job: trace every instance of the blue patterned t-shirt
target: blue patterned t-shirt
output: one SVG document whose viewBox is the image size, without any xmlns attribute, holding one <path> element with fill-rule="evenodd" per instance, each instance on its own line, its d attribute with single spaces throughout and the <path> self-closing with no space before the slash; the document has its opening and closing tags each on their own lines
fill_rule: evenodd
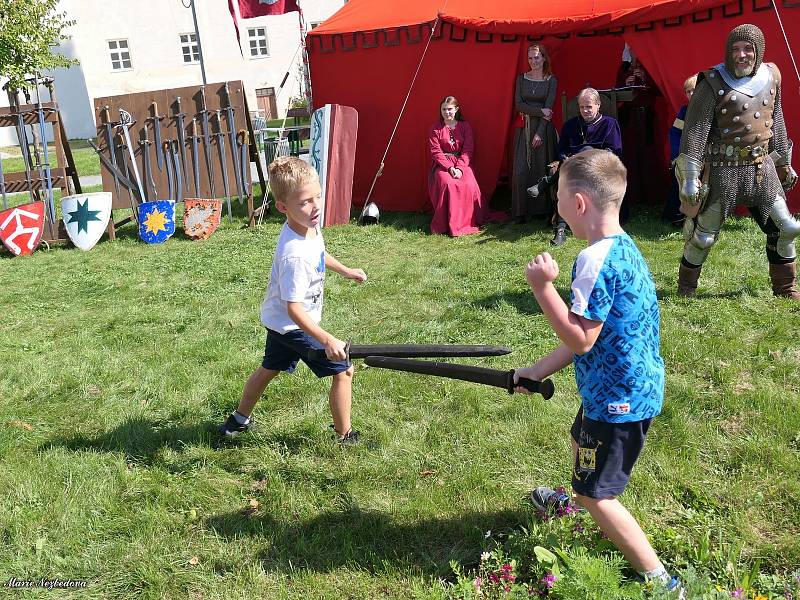
<svg viewBox="0 0 800 600">
<path fill-rule="evenodd" d="M 581 251 L 573 266 L 571 292 L 571 312 L 593 321 L 604 322 L 600 334 L 592 349 L 581 355 L 574 355 L 576 379 L 585 415 L 593 420 L 618 423 L 639 421 L 659 415 L 662 406 L 664 393 L 664 364 L 660 355 L 659 312 L 654 283 L 644 258 L 630 237 L 622 233 L 598 241 Z"/>
</svg>

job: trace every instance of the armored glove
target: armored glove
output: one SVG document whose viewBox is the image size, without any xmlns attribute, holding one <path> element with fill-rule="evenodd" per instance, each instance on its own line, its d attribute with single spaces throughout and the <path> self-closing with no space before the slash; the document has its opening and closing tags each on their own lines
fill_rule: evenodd
<svg viewBox="0 0 800 600">
<path fill-rule="evenodd" d="M 708 193 L 708 186 L 701 183 L 700 178 L 702 171 L 703 165 L 702 161 L 694 159 L 685 154 L 680 154 L 675 160 L 675 175 L 679 184 L 679 195 L 681 203 L 680 211 L 691 218 L 697 215 L 704 200 Z"/>
<path fill-rule="evenodd" d="M 791 166 L 793 144 L 791 139 L 785 152 L 781 152 L 774 150 L 770 155 L 775 165 L 777 173 L 782 185 L 783 189 L 788 192 L 793 188 L 797 181 L 798 175 Z"/>
<path fill-rule="evenodd" d="M 797 184 L 798 175 L 790 165 L 784 165 L 782 166 L 777 166 L 776 169 L 777 173 L 782 185 L 783 189 L 788 192 Z"/>
</svg>

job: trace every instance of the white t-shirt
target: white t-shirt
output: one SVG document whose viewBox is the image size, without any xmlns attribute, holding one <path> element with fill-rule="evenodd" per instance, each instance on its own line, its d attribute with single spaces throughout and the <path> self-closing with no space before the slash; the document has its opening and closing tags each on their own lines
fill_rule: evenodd
<svg viewBox="0 0 800 600">
<path fill-rule="evenodd" d="M 323 299 L 323 288 L 325 276 L 325 249 L 322 233 L 318 230 L 314 238 L 308 239 L 297 234 L 285 223 L 282 229 L 275 252 L 268 286 L 260 309 L 262 325 L 281 334 L 300 328 L 288 315 L 286 302 L 302 302 L 304 309 L 313 321 L 317 323 L 321 322 Z"/>
</svg>

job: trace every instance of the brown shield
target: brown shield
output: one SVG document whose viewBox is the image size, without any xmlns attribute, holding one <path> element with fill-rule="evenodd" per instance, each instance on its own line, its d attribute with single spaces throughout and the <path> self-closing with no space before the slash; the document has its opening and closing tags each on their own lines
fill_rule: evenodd
<svg viewBox="0 0 800 600">
<path fill-rule="evenodd" d="M 220 200 L 197 199 L 187 198 L 185 201 L 185 209 L 183 217 L 184 229 L 185 233 L 190 239 L 199 240 L 207 239 L 218 227 L 220 223 L 222 204 Z"/>
</svg>

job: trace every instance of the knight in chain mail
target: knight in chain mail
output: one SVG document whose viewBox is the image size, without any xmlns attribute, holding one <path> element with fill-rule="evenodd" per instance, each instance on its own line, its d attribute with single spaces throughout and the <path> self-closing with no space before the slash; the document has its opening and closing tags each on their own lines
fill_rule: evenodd
<svg viewBox="0 0 800 600">
<path fill-rule="evenodd" d="M 785 192 L 794 186 L 798 176 L 791 166 L 792 143 L 788 138 L 781 105 L 781 74 L 773 63 L 763 63 L 765 43 L 762 31 L 754 25 L 744 24 L 733 29 L 726 40 L 725 62 L 701 73 L 688 108 L 675 172 L 679 184 L 681 209 L 687 216 L 684 227 L 685 246 L 678 277 L 678 293 L 685 296 L 694 295 L 702 266 L 718 236 L 725 219 L 739 203 L 745 205 L 767 237 L 766 250 L 774 295 L 800 300 L 800 295 L 796 283 L 796 256 L 795 239 L 800 233 L 800 223 L 788 211 Z"/>
</svg>

